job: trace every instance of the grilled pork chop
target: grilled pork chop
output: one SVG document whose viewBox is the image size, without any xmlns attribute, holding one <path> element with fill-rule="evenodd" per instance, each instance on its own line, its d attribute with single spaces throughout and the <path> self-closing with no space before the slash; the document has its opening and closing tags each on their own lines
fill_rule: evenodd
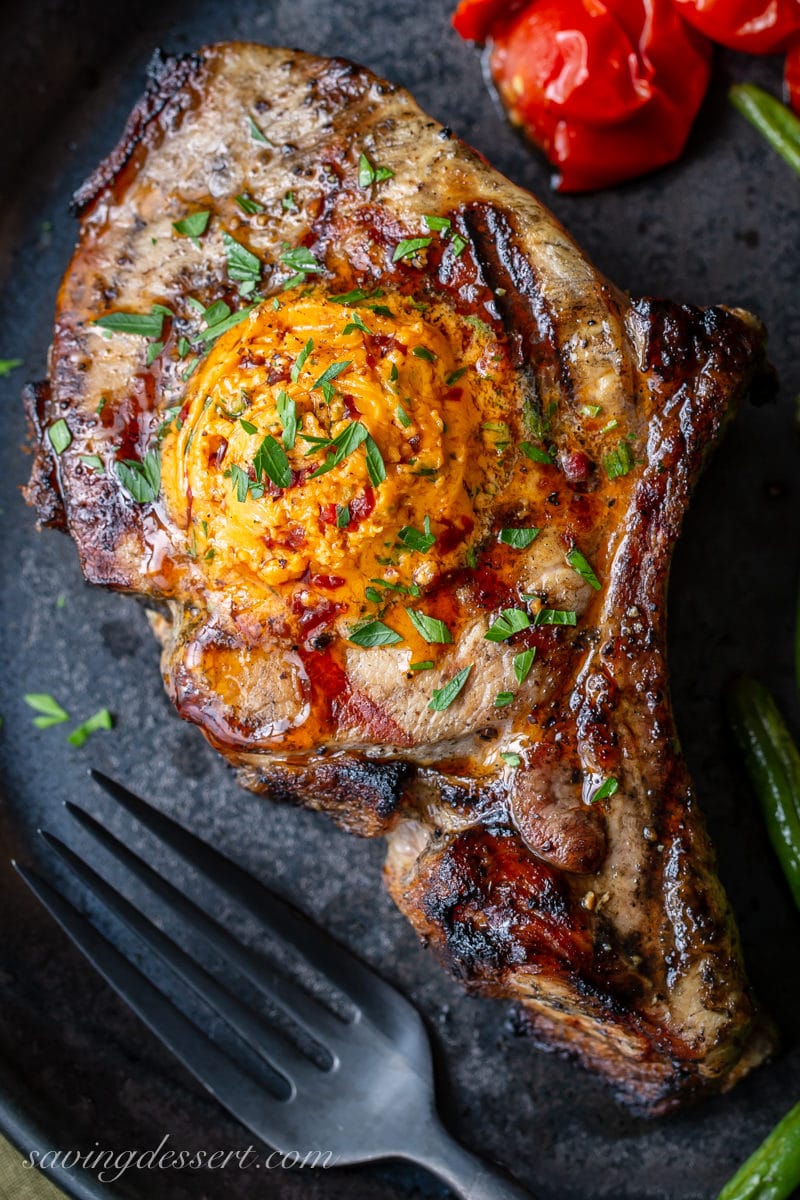
<svg viewBox="0 0 800 1200">
<path fill-rule="evenodd" d="M 159 601 L 164 680 L 175 705 L 238 769 L 243 785 L 267 796 L 326 811 L 351 832 L 388 838 L 387 884 L 401 911 L 469 989 L 519 1001 L 537 1037 L 580 1058 L 644 1111 L 660 1112 L 699 1092 L 728 1088 L 770 1049 L 744 976 L 736 930 L 680 750 L 666 690 L 665 594 L 670 556 L 695 477 L 763 357 L 763 329 L 746 311 L 631 300 L 598 275 L 551 214 L 418 108 L 407 93 L 351 63 L 247 44 L 220 44 L 180 60 L 161 60 L 117 147 L 77 195 L 81 238 L 60 290 L 48 381 L 28 391 L 37 452 L 27 495 L 44 524 L 69 529 L 88 580 Z"/>
</svg>

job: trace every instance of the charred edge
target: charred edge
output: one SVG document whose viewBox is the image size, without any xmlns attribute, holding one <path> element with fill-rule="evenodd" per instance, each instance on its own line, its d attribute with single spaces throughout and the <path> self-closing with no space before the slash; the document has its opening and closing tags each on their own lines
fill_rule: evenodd
<svg viewBox="0 0 800 1200">
<path fill-rule="evenodd" d="M 409 764 L 398 762 L 380 763 L 342 757 L 333 762 L 315 764 L 312 769 L 276 767 L 267 772 L 243 773 L 242 780 L 245 786 L 264 795 L 273 801 L 309 807 L 326 812 L 345 828 L 365 836 L 378 836 L 385 833 L 400 804 L 405 784 L 413 769 Z"/>
<path fill-rule="evenodd" d="M 171 56 L 156 49 L 148 67 L 145 93 L 130 115 L 121 138 L 116 146 L 74 194 L 70 206 L 71 215 L 80 216 L 114 180 L 143 140 L 148 126 L 162 111 L 170 100 L 198 73 L 203 61 L 198 55 Z"/>
<path fill-rule="evenodd" d="M 45 381 L 28 384 L 23 391 L 22 398 L 29 425 L 29 442 L 35 456 L 28 484 L 22 490 L 27 503 L 36 509 L 39 526 L 67 530 L 66 512 L 59 484 L 55 455 L 50 451 L 46 433 L 46 409 L 50 396 L 50 383 Z"/>
<path fill-rule="evenodd" d="M 565 359 L 559 352 L 556 317 L 541 288 L 535 272 L 519 244 L 518 236 L 506 213 L 487 204 L 479 203 L 464 209 L 463 219 L 473 245 L 476 258 L 489 286 L 494 293 L 506 329 L 516 344 L 518 365 L 534 364 L 538 375 L 543 369 L 567 396 L 571 395 L 572 384 Z"/>
<path fill-rule="evenodd" d="M 338 57 L 324 60 L 323 69 L 311 79 L 309 86 L 309 103 L 326 111 L 338 110 L 346 107 L 356 101 L 361 100 L 371 85 L 377 81 L 375 76 L 364 68 L 345 58 Z"/>
<path fill-rule="evenodd" d="M 706 363 L 733 376 L 753 372 L 764 363 L 765 330 L 755 318 L 747 319 L 733 311 L 722 307 L 702 308 L 647 298 L 634 301 L 630 315 L 643 339 L 642 366 L 645 371 L 653 373 L 665 382 L 677 384 L 688 380 Z"/>
</svg>

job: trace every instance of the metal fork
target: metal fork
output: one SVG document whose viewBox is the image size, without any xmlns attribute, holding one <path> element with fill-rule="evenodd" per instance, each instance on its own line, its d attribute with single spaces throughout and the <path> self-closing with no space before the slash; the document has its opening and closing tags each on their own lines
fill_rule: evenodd
<svg viewBox="0 0 800 1200">
<path fill-rule="evenodd" d="M 258 1080 L 186 1015 L 39 874 L 14 862 L 15 869 L 75 944 L 135 1012 L 230 1113 L 262 1141 L 284 1154 L 311 1145 L 331 1151 L 340 1165 L 390 1158 L 406 1159 L 429 1169 L 465 1200 L 531 1200 L 519 1186 L 463 1148 L 445 1130 L 436 1115 L 430 1045 L 422 1020 L 411 1003 L 323 930 L 225 856 L 108 777 L 92 771 L 93 779 L 139 823 L 259 922 L 270 936 L 289 948 L 350 1003 L 351 1019 L 340 1017 L 289 976 L 278 971 L 125 846 L 85 810 L 67 802 L 66 809 L 88 835 L 157 896 L 166 911 L 195 933 L 225 962 L 236 969 L 324 1051 L 326 1065 L 241 1000 L 129 902 L 56 836 L 40 830 L 41 836 L 78 879 L 244 1041 L 276 1074 L 275 1089 Z"/>
</svg>

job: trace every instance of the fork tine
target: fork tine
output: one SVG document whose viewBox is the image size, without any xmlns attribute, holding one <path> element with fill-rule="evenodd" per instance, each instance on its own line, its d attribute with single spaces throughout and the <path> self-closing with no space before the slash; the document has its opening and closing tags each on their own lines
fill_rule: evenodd
<svg viewBox="0 0 800 1200">
<path fill-rule="evenodd" d="M 64 897 L 33 871 L 14 862 L 13 866 L 33 893 L 79 949 L 111 986 L 153 1032 L 216 1099 L 254 1134 L 280 1150 L 291 1148 L 278 1122 L 269 1120 L 276 1109 L 291 1108 L 270 1096 L 253 1077 L 234 1063 L 101 934 Z"/>
<path fill-rule="evenodd" d="M 265 961 L 244 945 L 214 919 L 129 849 L 93 817 L 71 802 L 65 803 L 68 812 L 90 836 L 173 911 L 177 913 L 214 951 L 244 974 L 269 998 L 312 1037 L 327 1045 L 338 1040 L 344 1028 L 343 1022 L 290 979 L 269 968 Z"/>
<path fill-rule="evenodd" d="M 91 777 L 133 817 L 153 833 L 183 859 L 255 916 L 284 945 L 301 951 L 309 964 L 337 988 L 390 1037 L 402 1032 L 402 1026 L 411 1013 L 416 1020 L 416 1012 L 404 997 L 329 935 L 316 926 L 297 909 L 247 873 L 230 859 L 99 771 L 91 770 Z"/>
<path fill-rule="evenodd" d="M 212 1007 L 224 1021 L 278 1073 L 280 1081 L 288 1086 L 290 1094 L 295 1094 L 297 1083 L 314 1084 L 319 1073 L 317 1068 L 279 1034 L 258 1018 L 255 1013 L 224 987 L 208 972 L 197 963 L 167 935 L 139 912 L 57 837 L 40 829 L 40 836 L 87 888 L 206 1003 Z"/>
</svg>

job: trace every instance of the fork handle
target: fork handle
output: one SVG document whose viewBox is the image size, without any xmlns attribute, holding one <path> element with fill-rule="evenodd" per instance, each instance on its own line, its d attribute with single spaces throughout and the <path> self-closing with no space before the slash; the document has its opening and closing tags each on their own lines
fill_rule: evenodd
<svg viewBox="0 0 800 1200">
<path fill-rule="evenodd" d="M 426 1126 L 419 1142 L 407 1156 L 426 1168 L 446 1183 L 463 1200 L 532 1200 L 531 1194 L 500 1170 L 493 1167 L 462 1147 L 436 1120 Z"/>
</svg>

